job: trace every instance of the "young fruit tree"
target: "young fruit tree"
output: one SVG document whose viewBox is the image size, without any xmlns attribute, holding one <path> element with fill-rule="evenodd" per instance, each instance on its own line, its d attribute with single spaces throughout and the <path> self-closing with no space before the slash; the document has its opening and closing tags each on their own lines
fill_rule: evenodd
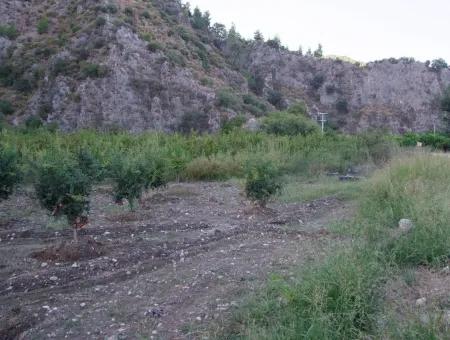
<svg viewBox="0 0 450 340">
<path fill-rule="evenodd" d="M 21 179 L 19 164 L 19 156 L 17 152 L 13 149 L 4 147 L 0 147 L 0 201 L 5 200 L 13 193 L 14 189 Z"/>
<path fill-rule="evenodd" d="M 69 226 L 73 228 L 73 233 L 74 241 L 78 243 L 78 231 L 88 224 L 89 202 L 89 197 L 91 190 L 91 181 L 89 177 L 82 172 L 75 160 L 59 153 L 50 151 L 41 160 L 36 168 L 35 189 L 37 197 L 42 206 L 51 212 L 52 216 L 58 218 L 66 216 Z"/>
<path fill-rule="evenodd" d="M 123 204 L 123 199 L 127 200 L 131 211 L 134 211 L 135 207 L 135 202 L 141 198 L 145 190 L 157 188 L 166 185 L 165 172 L 165 163 L 159 158 L 155 158 L 151 157 L 147 158 L 130 158 L 132 157 L 122 158 L 116 157 L 111 166 L 111 171 L 114 182 L 113 192 L 116 204 Z"/>
<path fill-rule="evenodd" d="M 282 183 L 278 169 L 269 161 L 256 160 L 248 163 L 246 169 L 246 176 L 245 191 L 248 198 L 257 203 L 262 207 L 265 207 L 269 199 L 280 191 L 282 187 Z"/>
</svg>

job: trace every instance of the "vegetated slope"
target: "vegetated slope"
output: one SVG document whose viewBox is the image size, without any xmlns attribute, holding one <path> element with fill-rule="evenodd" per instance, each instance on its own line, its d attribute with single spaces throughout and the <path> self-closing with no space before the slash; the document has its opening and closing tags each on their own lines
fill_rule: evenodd
<svg viewBox="0 0 450 340">
<path fill-rule="evenodd" d="M 305 56 L 285 50 L 277 41 L 243 40 L 234 29 L 227 31 L 222 25 L 211 25 L 205 14 L 195 15 L 178 1 L 94 0 L 31 1 L 23 2 L 4 0 L 0 5 L 0 99 L 8 105 L 9 120 L 19 123 L 33 115 L 48 123 L 55 122 L 64 130 L 92 127 L 109 129 L 119 127 L 137 132 L 148 129 L 167 130 L 217 130 L 222 118 L 242 113 L 259 116 L 275 107 L 282 108 L 298 100 L 306 100 L 312 116 L 318 111 L 330 112 L 330 119 L 336 127 L 352 132 L 373 127 L 385 127 L 397 132 L 405 130 L 423 131 L 442 124 L 438 98 L 450 81 L 450 72 L 447 68 L 435 69 L 408 59 L 383 61 L 362 66 L 336 60 Z"/>
</svg>

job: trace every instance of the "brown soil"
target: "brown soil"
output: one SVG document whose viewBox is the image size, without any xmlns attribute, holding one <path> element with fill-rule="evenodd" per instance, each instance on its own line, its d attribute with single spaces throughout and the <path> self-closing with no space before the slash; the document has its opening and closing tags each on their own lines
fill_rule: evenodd
<svg viewBox="0 0 450 340">
<path fill-rule="evenodd" d="M 232 182 L 222 183 L 194 183 L 172 184 L 160 192 L 146 195 L 137 211 L 130 213 L 126 208 L 113 205 L 107 186 L 97 188 L 92 198 L 91 224 L 82 232 L 80 245 L 71 244 L 72 231 L 68 228 L 55 231 L 47 227 L 56 225 L 36 204 L 31 192 L 23 191 L 11 199 L 0 204 L 0 288 L 0 338 L 42 339 L 46 338 L 63 339 L 193 339 L 201 338 L 224 318 L 228 318 L 244 297 L 263 284 L 270 274 L 274 272 L 289 276 L 294 268 L 321 258 L 332 249 L 346 241 L 327 230 L 327 225 L 332 221 L 347 217 L 352 211 L 350 207 L 334 198 L 324 198 L 304 204 L 271 204 L 265 209 L 255 208 L 245 200 L 238 185 Z"/>
<path fill-rule="evenodd" d="M 72 241 L 68 242 L 64 241 L 59 245 L 55 246 L 51 246 L 39 251 L 34 252 L 30 255 L 36 259 L 42 261 L 69 262 L 68 261 L 72 262 L 82 260 L 87 260 L 97 258 L 105 253 L 102 243 L 96 241 L 90 237 L 85 238 L 81 238 L 77 244 Z"/>
</svg>

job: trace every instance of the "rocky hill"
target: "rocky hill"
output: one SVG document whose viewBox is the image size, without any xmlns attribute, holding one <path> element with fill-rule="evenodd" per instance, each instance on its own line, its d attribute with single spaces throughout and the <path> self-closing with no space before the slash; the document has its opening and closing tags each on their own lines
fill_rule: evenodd
<svg viewBox="0 0 450 340">
<path fill-rule="evenodd" d="M 0 6 L 0 109 L 11 123 L 18 124 L 33 117 L 47 124 L 55 123 L 63 130 L 86 128 L 110 129 L 123 128 L 135 132 L 151 129 L 169 131 L 195 129 L 212 131 L 218 128 L 221 120 L 241 113 L 257 117 L 277 108 L 284 108 L 301 99 L 307 103 L 312 117 L 319 111 L 329 112 L 331 124 L 345 131 L 353 132 L 375 127 L 388 128 L 395 132 L 428 130 L 442 126 L 439 98 L 450 83 L 450 70 L 406 59 L 388 60 L 361 65 L 330 59 L 307 56 L 286 50 L 277 41 L 243 40 L 234 29 L 227 31 L 220 25 L 211 25 L 208 16 L 190 9 L 175 0 L 2 0 Z"/>
</svg>

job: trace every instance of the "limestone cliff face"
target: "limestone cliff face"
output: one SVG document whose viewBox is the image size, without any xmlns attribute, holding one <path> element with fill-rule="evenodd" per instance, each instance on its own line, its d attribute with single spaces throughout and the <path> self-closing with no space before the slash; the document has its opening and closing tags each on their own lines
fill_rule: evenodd
<svg viewBox="0 0 450 340">
<path fill-rule="evenodd" d="M 386 128 L 396 132 L 409 131 L 426 131 L 442 125 L 441 112 L 439 102 L 443 90 L 450 85 L 450 70 L 446 69 L 436 71 L 422 63 L 406 59 L 380 61 L 361 66 L 330 59 L 320 59 L 298 55 L 288 51 L 277 51 L 260 45 L 250 52 L 247 66 L 253 73 L 262 75 L 266 80 L 266 85 L 272 89 L 279 89 L 291 102 L 301 97 L 307 101 L 312 115 L 319 111 L 330 113 L 330 120 L 339 127 L 350 132 L 365 130 L 372 128 Z"/>
<path fill-rule="evenodd" d="M 429 130 L 442 124 L 439 100 L 443 90 L 450 84 L 450 72 L 447 68 L 436 72 L 424 64 L 405 59 L 376 62 L 361 66 L 335 60 L 301 56 L 296 53 L 269 47 L 267 44 L 242 41 L 236 44 L 207 30 L 193 29 L 188 11 L 176 0 L 155 0 L 147 2 L 132 0 L 81 0 L 37 1 L 2 0 L 0 4 L 0 23 L 14 26 L 18 33 L 0 36 L 0 99 L 11 102 L 16 112 L 7 119 L 17 124 L 34 115 L 47 123 L 56 122 L 61 129 L 97 128 L 101 129 L 122 128 L 135 132 L 151 129 L 169 131 L 178 130 L 188 116 L 203 129 L 212 131 L 218 128 L 222 117 L 245 113 L 249 117 L 276 109 L 267 101 L 274 92 L 281 94 L 280 107 L 301 100 L 307 101 L 311 116 L 320 111 L 329 112 L 332 124 L 345 131 L 353 132 L 373 128 L 385 128 L 396 132 Z M 249 103 L 245 98 L 250 93 L 247 78 L 256 75 L 262 79 L 261 90 Z M 222 101 L 219 96 L 225 89 L 227 94 Z"/>
</svg>

